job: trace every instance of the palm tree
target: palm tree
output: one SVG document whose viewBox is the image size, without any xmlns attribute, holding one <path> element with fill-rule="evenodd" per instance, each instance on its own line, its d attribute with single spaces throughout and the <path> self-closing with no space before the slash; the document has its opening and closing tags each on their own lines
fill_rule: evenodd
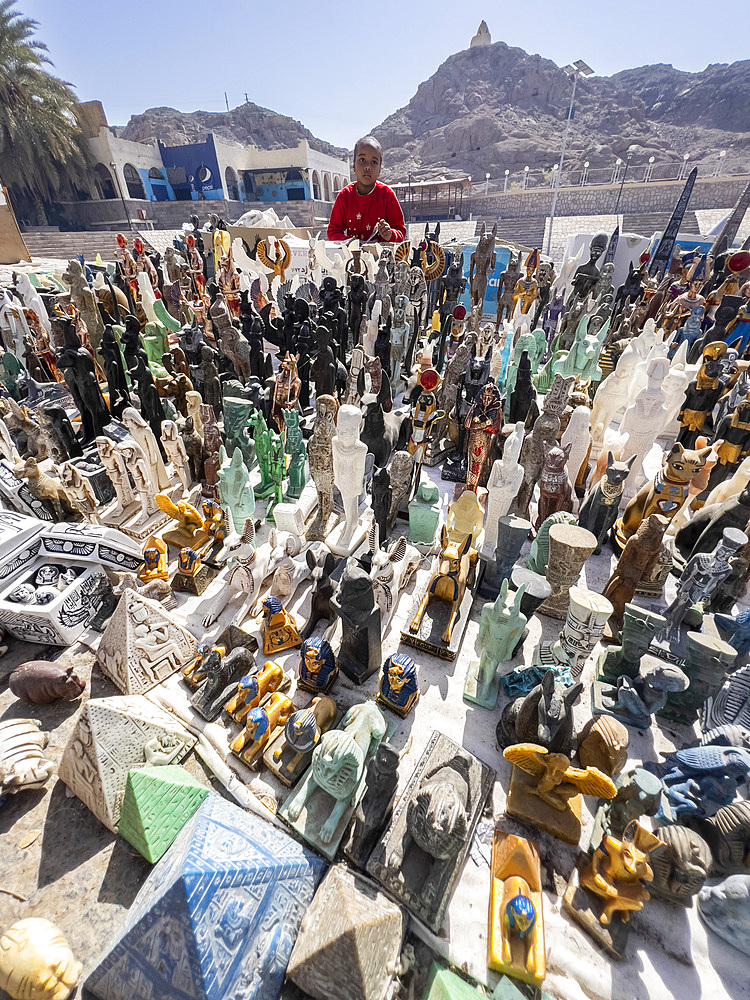
<svg viewBox="0 0 750 1000">
<path fill-rule="evenodd" d="M 73 178 L 85 172 L 88 160 L 87 148 L 75 115 L 77 101 L 69 85 L 48 72 L 44 67 L 51 64 L 45 44 L 33 37 L 38 25 L 35 20 L 23 17 L 14 7 L 14 0 L 0 0 L 0 168 L 3 182 L 17 199 L 26 198 L 33 204 L 38 225 L 47 225 L 45 203 L 71 184 Z"/>
</svg>

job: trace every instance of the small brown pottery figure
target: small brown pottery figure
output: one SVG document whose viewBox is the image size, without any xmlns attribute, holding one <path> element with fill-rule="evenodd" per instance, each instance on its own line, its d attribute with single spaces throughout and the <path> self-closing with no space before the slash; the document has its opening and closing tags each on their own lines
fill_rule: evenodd
<svg viewBox="0 0 750 1000">
<path fill-rule="evenodd" d="M 617 638 L 622 628 L 625 605 L 631 602 L 641 578 L 648 575 L 654 568 L 661 552 L 663 536 L 669 522 L 663 516 L 654 513 L 641 523 L 636 532 L 627 542 L 611 576 L 602 593 L 611 603 L 614 609 L 610 621 L 610 638 Z"/>
<path fill-rule="evenodd" d="M 539 527 L 551 515 L 559 511 L 573 512 L 573 492 L 566 465 L 571 449 L 571 443 L 564 448 L 544 441 L 543 445 L 544 453 L 544 463 L 539 483 L 539 497 L 535 527 Z"/>
</svg>

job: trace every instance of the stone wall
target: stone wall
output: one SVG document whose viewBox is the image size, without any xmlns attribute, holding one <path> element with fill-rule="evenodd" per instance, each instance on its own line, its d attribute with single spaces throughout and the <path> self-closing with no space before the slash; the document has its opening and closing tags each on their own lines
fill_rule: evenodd
<svg viewBox="0 0 750 1000">
<path fill-rule="evenodd" d="M 285 202 L 273 205 L 263 202 L 246 202 L 223 200 L 158 202 L 126 199 L 127 210 L 136 228 L 143 227 L 138 217 L 138 210 L 144 208 L 147 220 L 152 221 L 156 229 L 178 229 L 195 213 L 202 225 L 208 218 L 209 214 L 215 213 L 229 222 L 234 222 L 244 213 L 255 208 L 263 210 L 273 207 L 281 217 L 288 215 L 295 227 L 310 227 L 318 231 L 326 228 L 332 205 L 323 201 Z M 58 207 L 71 229 L 115 230 L 128 225 L 122 201 L 117 199 L 59 203 Z"/>
<path fill-rule="evenodd" d="M 519 190 L 463 198 L 463 214 L 472 213 L 475 218 L 519 219 L 549 215 L 553 196 L 552 188 L 523 191 Z M 624 184 L 618 209 L 619 213 L 629 215 L 672 210 L 684 185 L 683 181 Z M 600 215 L 613 213 L 620 185 L 603 185 L 559 189 L 556 214 L 561 216 Z M 695 182 L 689 205 L 689 209 L 731 208 L 738 200 L 748 181 L 748 176 L 700 179 Z M 415 200 L 414 216 L 420 215 L 420 204 Z M 434 215 L 436 206 L 434 201 L 428 214 Z"/>
</svg>

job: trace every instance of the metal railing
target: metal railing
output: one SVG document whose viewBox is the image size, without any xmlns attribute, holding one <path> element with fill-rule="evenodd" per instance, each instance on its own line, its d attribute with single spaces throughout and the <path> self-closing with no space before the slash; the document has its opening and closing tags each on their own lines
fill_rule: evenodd
<svg viewBox="0 0 750 1000">
<path fill-rule="evenodd" d="M 613 186 L 622 184 L 650 183 L 685 180 L 694 166 L 698 167 L 698 179 L 715 178 L 750 175 L 750 157 L 731 157 L 718 155 L 697 161 L 686 160 L 658 162 L 653 157 L 648 162 L 635 164 L 620 159 L 610 166 L 593 168 L 587 166 L 577 169 L 563 169 L 559 188 L 575 188 L 587 186 Z M 554 187 L 557 165 L 544 169 L 534 169 L 526 168 L 514 171 L 507 170 L 496 176 L 478 178 L 472 182 L 471 190 L 464 191 L 464 198 L 510 192 L 550 189 Z M 431 201 L 456 201 L 455 196 L 447 192 L 436 191 Z M 415 210 L 420 207 L 415 201 Z"/>
</svg>

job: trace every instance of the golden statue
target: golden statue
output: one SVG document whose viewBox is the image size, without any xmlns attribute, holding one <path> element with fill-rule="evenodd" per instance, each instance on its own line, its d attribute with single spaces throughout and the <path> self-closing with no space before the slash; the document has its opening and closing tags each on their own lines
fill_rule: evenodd
<svg viewBox="0 0 750 1000">
<path fill-rule="evenodd" d="M 528 254 L 525 264 L 526 272 L 526 277 L 517 281 L 512 294 L 514 311 L 519 300 L 521 301 L 521 314 L 529 314 L 538 296 L 538 284 L 534 275 L 539 263 L 540 251 L 536 248 Z"/>
<path fill-rule="evenodd" d="M 631 912 L 640 910 L 651 896 L 641 883 L 653 881 L 653 872 L 648 863 L 648 855 L 663 843 L 657 837 L 639 825 L 638 820 L 633 820 L 626 826 L 621 841 L 607 834 L 600 846 L 595 849 L 591 862 L 580 875 L 580 885 L 605 901 L 599 920 L 602 925 L 609 925 L 614 913 L 619 913 L 622 921 L 627 923 Z"/>
<path fill-rule="evenodd" d="M 204 518 L 193 505 L 181 499 L 176 505 L 166 493 L 157 493 L 154 498 L 157 505 L 164 513 L 177 522 L 177 527 L 163 533 L 163 540 L 173 546 L 180 549 L 187 547 L 197 551 L 210 540 L 210 536 L 204 529 Z"/>
</svg>

